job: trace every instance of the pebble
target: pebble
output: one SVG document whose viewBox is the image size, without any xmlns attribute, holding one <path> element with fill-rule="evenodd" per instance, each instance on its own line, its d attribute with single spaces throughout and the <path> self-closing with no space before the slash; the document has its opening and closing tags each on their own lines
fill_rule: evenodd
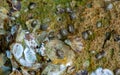
<svg viewBox="0 0 120 75">
<path fill-rule="evenodd" d="M 118 68 L 114 70 L 114 74 L 116 75 L 120 75 L 120 68 Z"/>
<path fill-rule="evenodd" d="M 77 19 L 75 18 L 77 17 L 75 13 L 70 13 L 69 15 L 71 20 Z"/>
<path fill-rule="evenodd" d="M 63 36 L 67 36 L 68 34 L 68 33 L 67 29 L 64 28 L 60 30 L 60 34 Z"/>
<path fill-rule="evenodd" d="M 48 35 L 49 40 L 50 39 L 53 39 L 55 37 L 54 32 L 55 31 L 51 31 Z"/>
<path fill-rule="evenodd" d="M 113 4 L 111 3 L 109 3 L 106 8 L 107 10 L 111 10 L 113 8 Z"/>
<path fill-rule="evenodd" d="M 117 42 L 119 42 L 120 40 L 120 35 L 115 35 L 114 37 L 114 41 Z"/>
<path fill-rule="evenodd" d="M 48 28 L 48 24 L 42 24 L 40 27 L 41 30 L 46 31 Z"/>
<path fill-rule="evenodd" d="M 83 33 L 82 31 L 82 37 L 84 40 L 88 40 L 89 38 L 89 36 L 88 31 L 84 31 Z"/>
<path fill-rule="evenodd" d="M 73 25 L 68 25 L 68 30 L 70 33 L 74 33 L 75 31 L 75 29 Z"/>
<path fill-rule="evenodd" d="M 86 70 L 80 70 L 80 71 L 75 74 L 77 75 L 88 75 L 88 71 Z"/>
<path fill-rule="evenodd" d="M 30 2 L 28 8 L 30 9 L 34 9 L 36 7 L 36 3 L 32 2 Z"/>
<path fill-rule="evenodd" d="M 38 23 L 38 21 L 37 20 L 33 20 L 31 24 L 32 27 L 35 27 Z"/>
<path fill-rule="evenodd" d="M 96 25 L 97 29 L 98 28 L 102 27 L 102 24 L 99 20 Z"/>
<path fill-rule="evenodd" d="M 97 53 L 95 56 L 97 60 L 98 60 L 104 57 L 105 55 L 105 51 L 100 51 L 102 52 Z"/>
</svg>

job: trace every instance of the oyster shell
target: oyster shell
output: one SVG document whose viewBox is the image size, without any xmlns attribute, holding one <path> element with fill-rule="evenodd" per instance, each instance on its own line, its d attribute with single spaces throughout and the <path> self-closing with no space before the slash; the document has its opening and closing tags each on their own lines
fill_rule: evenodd
<svg viewBox="0 0 120 75">
<path fill-rule="evenodd" d="M 13 54 L 16 59 L 20 59 L 18 58 L 22 57 L 23 52 L 23 48 L 22 44 L 18 43 L 14 43 L 16 44 L 13 44 L 12 51 Z"/>
</svg>

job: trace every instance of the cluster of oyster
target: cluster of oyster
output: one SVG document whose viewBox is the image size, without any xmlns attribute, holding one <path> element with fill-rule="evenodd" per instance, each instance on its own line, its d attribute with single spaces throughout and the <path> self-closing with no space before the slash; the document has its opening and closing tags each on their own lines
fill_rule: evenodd
<svg viewBox="0 0 120 75">
<path fill-rule="evenodd" d="M 39 72 L 41 73 L 37 75 L 43 74 L 41 75 L 60 75 L 64 73 L 64 71 L 66 71 L 68 67 L 72 66 L 75 56 L 74 51 L 80 50 L 81 52 L 83 44 L 80 41 L 79 37 L 77 37 L 74 41 L 74 38 L 70 39 L 70 43 L 65 43 L 61 40 L 60 40 L 56 37 L 55 37 L 52 39 L 47 38 L 50 37 L 50 31 L 45 31 L 46 29 L 46 25 L 40 25 L 40 23 L 39 21 L 34 19 L 30 19 L 25 23 L 27 27 L 27 29 L 23 29 L 21 24 L 19 23 L 14 23 L 16 18 L 19 17 L 18 14 L 21 7 L 20 2 L 21 1 L 13 0 L 8 0 L 8 2 L 10 5 L 10 7 L 11 9 L 9 13 L 4 7 L 0 8 L 0 29 L 0 35 L 4 35 L 6 37 L 2 37 L 6 39 L 5 42 L 7 42 L 6 53 L 7 58 L 10 60 L 11 64 L 11 69 L 12 73 L 9 75 L 31 75 L 30 71 L 34 71 L 36 72 L 34 75 Z M 5 20 L 9 21 L 8 22 L 7 24 L 9 28 L 7 29 L 5 26 Z M 42 26 L 43 31 L 39 32 L 39 26 Z M 0 47 L 2 43 L 0 43 Z M 20 68 L 21 70 L 17 69 Z M 37 31 L 38 29 L 38 33 Z M 9 31 L 9 35 L 8 33 Z M 17 17 L 16 16 L 17 14 Z"/>
</svg>

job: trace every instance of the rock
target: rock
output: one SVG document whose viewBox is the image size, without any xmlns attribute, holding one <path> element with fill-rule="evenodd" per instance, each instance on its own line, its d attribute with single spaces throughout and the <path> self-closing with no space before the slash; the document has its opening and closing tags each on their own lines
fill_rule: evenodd
<svg viewBox="0 0 120 75">
<path fill-rule="evenodd" d="M 90 40 L 92 35 L 93 35 L 93 32 L 91 30 L 87 30 L 83 32 L 82 33 L 82 38 L 85 40 Z"/>
<path fill-rule="evenodd" d="M 114 74 L 116 75 L 120 75 L 120 68 L 116 68 L 114 71 Z"/>
<path fill-rule="evenodd" d="M 48 24 L 44 24 L 40 26 L 40 29 L 44 31 L 46 31 L 48 28 L 49 27 Z"/>
<path fill-rule="evenodd" d="M 69 14 L 71 20 L 77 19 L 75 18 L 77 17 L 76 14 L 73 12 Z"/>
<path fill-rule="evenodd" d="M 74 33 L 75 31 L 75 29 L 73 25 L 68 25 L 68 30 L 70 33 Z"/>
<path fill-rule="evenodd" d="M 82 38 L 86 40 L 88 40 L 89 36 L 88 32 L 87 31 L 83 31 L 85 32 L 82 32 Z"/>
<path fill-rule="evenodd" d="M 36 7 L 36 3 L 32 2 L 30 2 L 28 6 L 28 7 L 30 10 L 35 8 Z"/>
<path fill-rule="evenodd" d="M 68 33 L 67 29 L 64 28 L 60 30 L 60 34 L 63 36 L 67 36 L 68 34 Z"/>
<path fill-rule="evenodd" d="M 101 59 L 102 58 L 106 55 L 105 51 L 100 51 L 102 52 L 97 53 L 95 56 L 97 60 Z"/>
<path fill-rule="evenodd" d="M 86 70 L 81 70 L 77 72 L 76 75 L 88 75 L 88 71 Z"/>
<path fill-rule="evenodd" d="M 98 28 L 102 27 L 102 24 L 99 20 L 96 24 L 97 29 Z"/>
<path fill-rule="evenodd" d="M 113 4 L 111 3 L 109 3 L 106 8 L 106 10 L 111 10 L 113 8 Z"/>
</svg>

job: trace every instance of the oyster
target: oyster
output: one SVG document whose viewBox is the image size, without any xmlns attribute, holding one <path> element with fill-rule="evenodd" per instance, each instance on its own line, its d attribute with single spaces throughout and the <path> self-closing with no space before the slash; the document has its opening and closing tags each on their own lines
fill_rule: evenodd
<svg viewBox="0 0 120 75">
<path fill-rule="evenodd" d="M 91 73 L 90 75 L 114 75 L 112 71 L 108 69 L 104 69 L 100 67 L 99 68 L 98 67 L 96 71 Z"/>
</svg>

